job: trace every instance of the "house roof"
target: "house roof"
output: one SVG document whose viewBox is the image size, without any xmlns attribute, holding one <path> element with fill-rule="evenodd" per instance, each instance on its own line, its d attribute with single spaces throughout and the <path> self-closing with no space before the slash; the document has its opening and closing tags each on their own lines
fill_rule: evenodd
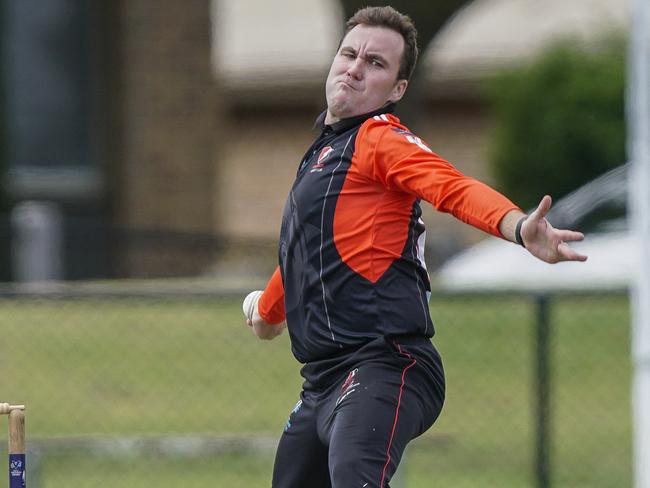
<svg viewBox="0 0 650 488">
<path fill-rule="evenodd" d="M 516 63 L 538 53 L 555 40 L 566 38 L 588 44 L 598 40 L 607 34 L 626 30 L 629 24 L 629 0 L 476 0 L 456 14 L 437 35 L 422 57 L 431 81 L 473 78 L 486 71 Z"/>
<path fill-rule="evenodd" d="M 270 86 L 291 88 L 309 85 L 321 86 L 341 34 L 344 21 L 341 7 L 337 0 L 276 0 L 272 2 L 261 0 L 213 0 L 213 65 L 216 76 L 226 89 L 241 90 L 263 90 Z M 628 0 L 476 0 L 457 13 L 423 52 L 422 61 L 431 82 L 441 82 L 474 79 L 485 71 L 528 58 L 559 37 L 570 37 L 587 43 L 608 32 L 627 28 L 629 12 Z"/>
<path fill-rule="evenodd" d="M 287 87 L 298 86 L 317 82 L 320 86 L 337 46 L 343 25 L 343 15 L 338 0 L 275 0 L 271 2 L 264 0 L 213 0 L 212 14 L 213 22 L 213 66 L 216 76 L 227 88 L 247 90 L 272 86 Z"/>
</svg>

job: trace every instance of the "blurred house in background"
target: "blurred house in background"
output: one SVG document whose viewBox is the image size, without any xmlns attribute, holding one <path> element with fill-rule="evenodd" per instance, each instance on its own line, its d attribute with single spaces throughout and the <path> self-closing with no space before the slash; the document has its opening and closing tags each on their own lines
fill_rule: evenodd
<svg viewBox="0 0 650 488">
<path fill-rule="evenodd" d="M 177 276 L 220 272 L 267 273 L 274 267 L 282 206 L 300 159 L 315 135 L 313 120 L 324 107 L 323 83 L 342 30 L 343 12 L 336 0 L 233 0 L 84 2 L 69 0 L 2 0 L 2 105 L 5 115 L 6 209 L 26 200 L 56 202 L 65 218 L 64 278 Z M 437 152 L 467 173 L 492 183 L 486 164 L 486 148 L 491 125 L 490 113 L 480 90 L 484 74 L 527 59 L 557 37 L 568 36 L 587 42 L 627 24 L 626 0 L 476 0 L 460 11 L 429 46 L 422 46 L 423 78 L 412 96 L 420 97 L 421 117 L 411 127 Z M 428 254 L 434 265 L 454 251 L 483 237 L 480 233 L 424 206 L 429 240 Z"/>
</svg>

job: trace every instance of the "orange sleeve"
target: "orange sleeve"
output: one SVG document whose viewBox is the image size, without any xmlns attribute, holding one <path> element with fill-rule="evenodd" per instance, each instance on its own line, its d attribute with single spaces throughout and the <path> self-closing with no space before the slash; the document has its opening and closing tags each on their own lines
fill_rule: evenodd
<svg viewBox="0 0 650 488">
<path fill-rule="evenodd" d="M 502 237 L 498 227 L 507 212 L 520 209 L 507 198 L 482 182 L 463 174 L 451 164 L 436 154 L 423 142 L 404 127 L 395 122 L 397 119 L 391 116 L 390 123 L 385 120 L 369 119 L 360 130 L 356 148 L 361 171 L 374 180 L 380 182 L 389 189 L 403 191 L 429 202 L 439 211 L 450 213 L 460 220 L 495 236 Z"/>
<path fill-rule="evenodd" d="M 269 281 L 258 303 L 258 311 L 265 322 L 272 325 L 282 323 L 285 319 L 284 290 L 280 270 L 278 266 Z"/>
</svg>

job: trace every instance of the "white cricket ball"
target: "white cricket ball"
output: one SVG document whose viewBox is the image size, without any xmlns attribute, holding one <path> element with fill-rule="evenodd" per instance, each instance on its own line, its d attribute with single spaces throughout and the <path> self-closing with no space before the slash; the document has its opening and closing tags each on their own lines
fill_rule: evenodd
<svg viewBox="0 0 650 488">
<path fill-rule="evenodd" d="M 242 308 L 244 314 L 248 320 L 252 321 L 253 317 L 253 312 L 254 314 L 259 299 L 263 293 L 263 291 L 253 291 L 246 296 L 243 302 Z"/>
</svg>

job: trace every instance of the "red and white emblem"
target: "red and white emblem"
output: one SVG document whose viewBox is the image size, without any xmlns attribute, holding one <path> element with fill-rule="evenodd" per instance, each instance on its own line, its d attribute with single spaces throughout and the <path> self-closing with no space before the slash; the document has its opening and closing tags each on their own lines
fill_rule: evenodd
<svg viewBox="0 0 650 488">
<path fill-rule="evenodd" d="M 322 172 L 324 165 L 323 161 L 328 158 L 331 153 L 333 152 L 333 148 L 330 146 L 325 146 L 321 151 L 319 155 L 316 163 L 312 166 L 310 171 L 311 173 L 318 172 Z"/>
<path fill-rule="evenodd" d="M 333 152 L 333 148 L 330 146 L 325 146 L 321 151 L 318 158 L 317 163 L 320 163 L 324 160 Z"/>
</svg>

